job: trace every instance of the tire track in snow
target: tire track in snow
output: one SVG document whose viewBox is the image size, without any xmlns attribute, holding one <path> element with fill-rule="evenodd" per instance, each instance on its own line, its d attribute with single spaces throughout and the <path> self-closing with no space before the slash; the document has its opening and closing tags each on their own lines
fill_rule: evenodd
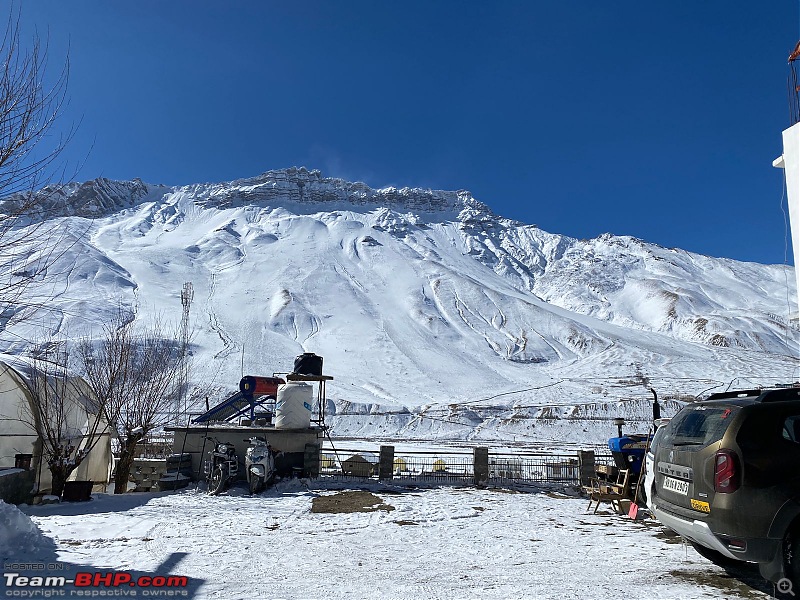
<svg viewBox="0 0 800 600">
<path fill-rule="evenodd" d="M 305 352 L 306 349 L 305 344 L 311 338 L 319 333 L 321 321 L 317 315 L 309 312 L 310 326 L 310 331 L 306 337 L 301 344 Z"/>
<path fill-rule="evenodd" d="M 217 273 L 212 271 L 209 286 L 209 293 L 206 302 L 206 311 L 209 317 L 209 323 L 211 328 L 219 337 L 223 344 L 223 349 L 216 353 L 213 357 L 215 359 L 224 358 L 228 356 L 233 352 L 237 350 L 238 345 L 225 331 L 220 324 L 213 306 L 213 299 L 216 287 L 216 283 Z"/>
<path fill-rule="evenodd" d="M 353 286 L 363 293 L 367 293 L 367 291 L 361 283 L 338 261 L 334 261 L 333 267 L 335 272 L 344 274 Z"/>
<path fill-rule="evenodd" d="M 504 330 L 508 320 L 497 302 L 497 301 L 484 292 L 487 299 L 495 305 L 501 318 L 501 323 L 499 327 L 494 323 L 494 316 L 491 323 L 496 329 L 508 337 L 510 341 L 514 344 L 513 348 L 508 348 L 506 358 L 510 358 L 514 356 L 522 353 L 526 350 L 528 342 L 528 337 L 523 329 L 518 338 L 506 330 Z M 533 333 L 539 337 L 545 345 L 551 349 L 559 359 L 563 358 L 563 353 L 557 348 L 540 332 L 532 328 Z"/>
</svg>

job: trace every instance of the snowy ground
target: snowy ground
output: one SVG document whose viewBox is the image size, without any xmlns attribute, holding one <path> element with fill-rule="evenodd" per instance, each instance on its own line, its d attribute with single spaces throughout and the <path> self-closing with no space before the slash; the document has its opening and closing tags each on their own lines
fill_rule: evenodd
<svg viewBox="0 0 800 600">
<path fill-rule="evenodd" d="M 405 489 L 374 486 L 370 488 L 385 504 L 370 512 L 329 514 L 311 513 L 313 498 L 342 493 L 333 489 L 308 489 L 302 482 L 293 480 L 252 498 L 239 488 L 216 498 L 191 489 L 175 493 L 97 496 L 90 502 L 22 508 L 51 540 L 38 544 L 16 543 L 10 551 L 0 539 L 0 551 L 6 563 L 33 561 L 68 563 L 69 571 L 111 570 L 139 575 L 180 575 L 190 578 L 189 597 L 228 599 L 283 598 L 559 598 L 768 598 L 770 590 L 756 578 L 734 579 L 661 530 L 654 522 L 636 522 L 614 515 L 604 506 L 596 515 L 585 512 L 587 500 L 554 491 L 523 493 L 465 488 Z M 141 587 L 108 591 L 145 593 Z"/>
</svg>

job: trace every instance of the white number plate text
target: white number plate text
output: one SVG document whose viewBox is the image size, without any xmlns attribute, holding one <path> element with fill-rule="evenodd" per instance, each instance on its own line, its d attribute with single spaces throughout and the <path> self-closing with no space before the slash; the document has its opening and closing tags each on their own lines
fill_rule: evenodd
<svg viewBox="0 0 800 600">
<path fill-rule="evenodd" d="M 688 495 L 689 486 L 689 482 L 680 480 L 673 478 L 669 477 L 665 477 L 664 480 L 663 489 L 671 491 L 683 495 Z"/>
</svg>

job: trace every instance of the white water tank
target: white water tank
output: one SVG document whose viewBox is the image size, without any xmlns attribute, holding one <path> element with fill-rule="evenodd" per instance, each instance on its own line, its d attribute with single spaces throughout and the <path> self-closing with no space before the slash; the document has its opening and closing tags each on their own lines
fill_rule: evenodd
<svg viewBox="0 0 800 600">
<path fill-rule="evenodd" d="M 290 382 L 278 386 L 275 414 L 275 429 L 304 429 L 310 426 L 313 403 L 313 386 L 303 382 Z"/>
</svg>

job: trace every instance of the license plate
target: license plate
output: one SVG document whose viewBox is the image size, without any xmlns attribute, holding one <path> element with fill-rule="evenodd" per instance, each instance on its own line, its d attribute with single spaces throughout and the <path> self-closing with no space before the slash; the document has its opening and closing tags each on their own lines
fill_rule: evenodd
<svg viewBox="0 0 800 600">
<path fill-rule="evenodd" d="M 688 495 L 689 487 L 689 482 L 669 477 L 664 477 L 663 489 L 671 491 L 683 495 Z"/>
</svg>

